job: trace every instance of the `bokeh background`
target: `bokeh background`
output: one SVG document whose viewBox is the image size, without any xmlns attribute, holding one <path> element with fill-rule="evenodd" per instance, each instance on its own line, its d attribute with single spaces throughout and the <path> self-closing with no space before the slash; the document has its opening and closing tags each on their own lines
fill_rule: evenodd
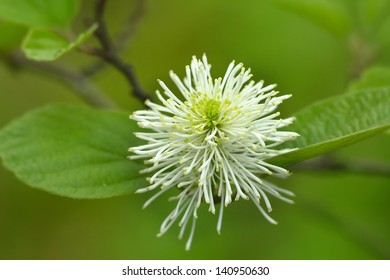
<svg viewBox="0 0 390 280">
<path fill-rule="evenodd" d="M 273 199 L 273 217 L 280 223 L 276 226 L 268 223 L 250 201 L 239 201 L 225 209 L 222 235 L 216 233 L 217 216 L 208 213 L 204 206 L 201 210 L 195 238 L 190 252 L 184 250 L 185 240 L 177 240 L 178 227 L 174 227 L 160 239 L 156 237 L 161 222 L 175 205 L 161 198 L 144 210 L 141 205 L 151 194 L 136 195 L 100 200 L 75 200 L 56 196 L 30 188 L 16 179 L 12 173 L 0 166 L 0 259 L 390 259 L 390 178 L 385 176 L 329 171 L 296 171 L 288 180 L 278 180 L 277 184 L 296 193 L 295 205 L 288 205 Z M 284 103 L 281 109 L 285 117 L 320 99 L 343 93 L 364 68 L 376 65 L 390 66 L 390 49 L 386 43 L 387 37 L 371 37 L 371 29 L 358 21 L 346 26 L 330 13 L 328 21 L 321 18 L 327 12 L 326 3 L 317 9 L 319 17 L 308 17 L 270 1 L 246 0 L 242 1 L 208 0 L 187 1 L 173 0 L 149 0 L 146 12 L 128 49 L 123 53 L 123 57 L 134 66 L 144 88 L 151 92 L 158 88 L 157 78 L 169 82 L 168 71 L 172 69 L 182 77 L 193 55 L 207 54 L 214 76 L 221 76 L 232 59 L 252 69 L 255 79 L 277 84 L 281 93 L 293 93 L 293 97 Z M 0 63 L 0 127 L 31 109 L 53 102 L 82 103 L 71 90 L 60 83 L 37 72 L 12 69 L 5 63 Z M 389 135 L 383 134 L 335 152 L 339 158 L 373 160 L 390 163 Z M 108 66 L 93 79 L 127 112 L 142 108 L 142 104 L 128 97 L 128 84 L 116 71 Z M 113 33 L 122 26 L 132 8 L 132 1 L 108 1 L 106 18 Z M 382 45 L 382 49 L 360 69 L 355 57 L 361 57 L 359 51 L 365 45 L 354 43 L 355 30 L 364 31 L 366 42 Z M 60 63 L 76 66 L 90 63 L 92 59 L 76 52 L 60 58 Z M 345 4 L 352 16 L 355 12 L 354 1 L 338 1 Z M 88 14 L 93 1 L 83 1 L 82 13 Z"/>
</svg>

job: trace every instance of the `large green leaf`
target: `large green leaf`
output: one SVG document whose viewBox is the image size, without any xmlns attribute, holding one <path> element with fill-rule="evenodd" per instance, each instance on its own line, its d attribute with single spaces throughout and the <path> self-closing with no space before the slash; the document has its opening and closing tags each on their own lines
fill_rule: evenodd
<svg viewBox="0 0 390 280">
<path fill-rule="evenodd" d="M 292 125 L 288 126 L 288 130 L 298 132 L 301 136 L 293 141 L 286 142 L 283 148 L 298 148 L 298 149 L 278 156 L 270 159 L 269 162 L 280 165 L 291 165 L 310 158 L 318 156 L 356 142 L 383 131 L 390 128 L 390 87 L 385 88 L 375 88 L 358 91 L 348 94 L 337 96 L 314 104 L 300 111 L 296 116 L 296 120 Z"/>
<path fill-rule="evenodd" d="M 49 28 L 56 27 L 67 27 L 77 12 L 79 1 L 77 0 L 0 0 L 0 19 L 28 26 L 29 27 L 45 27 Z"/>
<path fill-rule="evenodd" d="M 23 44 L 22 49 L 25 54 L 27 58 L 39 61 L 50 61 L 54 60 L 58 58 L 75 47 L 80 44 L 88 38 L 97 29 L 97 24 L 93 24 L 88 30 L 78 36 L 74 42 L 70 42 L 60 35 L 52 31 L 47 30 L 35 29 L 30 30 L 25 39 Z"/>
<path fill-rule="evenodd" d="M 59 195 L 75 198 L 105 198 L 132 193 L 135 189 L 146 186 L 146 179 L 139 174 L 144 165 L 136 161 L 131 161 L 126 158 L 130 146 L 139 145 L 139 140 L 131 133 L 138 128 L 135 122 L 129 120 L 128 114 L 123 112 L 103 111 L 82 106 L 66 105 L 51 105 L 26 114 L 0 130 L 0 155 L 6 167 L 15 173 L 17 177 L 28 185 Z"/>
</svg>

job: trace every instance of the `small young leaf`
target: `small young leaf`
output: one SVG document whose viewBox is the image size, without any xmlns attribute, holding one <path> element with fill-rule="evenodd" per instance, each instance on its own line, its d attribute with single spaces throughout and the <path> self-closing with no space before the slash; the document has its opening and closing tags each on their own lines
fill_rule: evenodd
<svg viewBox="0 0 390 280">
<path fill-rule="evenodd" d="M 43 27 L 47 28 L 60 27 L 67 27 L 77 12 L 79 1 L 77 0 L 0 0 L 0 19 L 24 25 L 28 27 Z"/>
<path fill-rule="evenodd" d="M 127 158 L 129 146 L 139 145 L 139 141 L 132 132 L 139 129 L 136 123 L 130 120 L 126 112 L 102 111 L 83 106 L 65 105 L 51 105 L 26 114 L 0 130 L 0 156 L 3 160 L 5 167 L 14 172 L 20 180 L 33 187 L 55 194 L 68 197 L 93 199 L 110 197 L 128 194 L 141 187 L 146 187 L 147 181 L 138 172 L 143 168 L 143 164 Z"/>
<path fill-rule="evenodd" d="M 22 50 L 23 50 L 27 58 L 34 60 L 41 61 L 50 61 L 54 60 L 58 58 L 62 55 L 71 50 L 78 45 L 90 37 L 97 27 L 97 24 L 94 24 L 85 32 L 79 35 L 75 41 L 70 42 L 60 35 L 54 32 L 47 30 L 35 29 L 31 29 L 27 35 L 22 46 Z"/>
<path fill-rule="evenodd" d="M 288 126 L 288 131 L 294 131 L 300 134 L 300 137 L 293 141 L 286 142 L 282 148 L 297 148 L 299 149 L 274 157 L 269 160 L 270 163 L 281 165 L 291 165 L 307 159 L 321 155 L 364 139 L 390 128 L 390 87 L 385 88 L 372 88 L 330 98 L 314 104 L 300 111 L 296 116 L 296 120 L 292 125 Z"/>
</svg>

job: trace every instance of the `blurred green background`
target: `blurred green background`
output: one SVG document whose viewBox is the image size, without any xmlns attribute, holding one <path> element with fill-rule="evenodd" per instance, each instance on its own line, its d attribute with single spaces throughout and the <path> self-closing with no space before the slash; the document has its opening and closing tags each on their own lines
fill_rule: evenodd
<svg viewBox="0 0 390 280">
<path fill-rule="evenodd" d="M 136 195 L 102 200 L 75 200 L 59 197 L 33 189 L 18 181 L 12 173 L 0 166 L 0 259 L 390 259 L 390 178 L 385 176 L 325 171 L 298 171 L 286 180 L 277 180 L 278 185 L 296 192 L 295 205 L 288 205 L 273 199 L 273 217 L 280 223 L 276 226 L 268 223 L 250 201 L 240 201 L 229 206 L 225 211 L 222 234 L 218 235 L 215 229 L 217 216 L 208 213 L 206 207 L 201 208 L 196 234 L 190 252 L 184 251 L 185 241 L 177 241 L 178 229 L 176 225 L 160 239 L 156 237 L 160 224 L 175 204 L 161 198 L 143 211 L 142 204 L 151 194 Z M 353 42 L 356 29 L 366 42 L 381 45 L 381 50 L 363 68 L 375 65 L 390 66 L 390 51 L 386 36 L 371 36 L 374 29 L 354 17 L 350 26 L 330 13 L 328 21 L 320 17 L 328 13 L 325 5 L 315 10 L 321 16 L 308 17 L 276 3 L 281 1 L 260 1 L 252 0 L 236 1 L 208 0 L 186 1 L 173 0 L 159 1 L 148 1 L 147 10 L 129 47 L 122 55 L 133 65 L 144 88 L 151 92 L 158 88 L 157 78 L 172 86 L 167 72 L 172 69 L 180 76 L 184 76 L 184 66 L 190 63 L 192 55 L 207 54 L 214 77 L 223 75 L 228 64 L 233 60 L 250 67 L 256 80 L 264 79 L 268 83 L 277 83 L 281 93 L 293 93 L 292 98 L 283 104 L 281 111 L 287 116 L 318 100 L 345 92 L 349 83 L 360 74 Z M 53 102 L 82 103 L 70 90 L 54 80 L 37 72 L 12 70 L 4 63 L 0 63 L 0 127 L 31 109 Z M 389 135 L 380 135 L 336 152 L 339 158 L 376 160 L 390 162 Z M 108 67 L 93 79 L 128 113 L 143 106 L 128 97 L 128 86 L 120 74 Z M 131 1 L 108 1 L 107 20 L 113 33 L 122 25 L 132 8 Z M 85 65 L 94 60 L 75 52 L 62 57 L 59 62 L 71 65 Z M 354 1 L 341 1 L 353 16 L 357 10 Z M 83 12 L 88 13 L 94 1 L 83 1 Z M 323 3 L 336 1 L 313 1 Z"/>
</svg>

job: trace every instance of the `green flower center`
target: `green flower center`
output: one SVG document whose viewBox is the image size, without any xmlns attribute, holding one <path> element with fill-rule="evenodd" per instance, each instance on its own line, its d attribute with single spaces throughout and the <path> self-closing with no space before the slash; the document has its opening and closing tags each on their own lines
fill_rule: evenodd
<svg viewBox="0 0 390 280">
<path fill-rule="evenodd" d="M 212 122 L 218 120 L 220 113 L 220 108 L 221 102 L 217 100 L 213 99 L 209 99 L 205 102 L 204 107 L 204 115 L 209 122 Z"/>
<path fill-rule="evenodd" d="M 231 102 L 228 100 L 223 100 L 219 97 L 215 98 L 210 98 L 203 95 L 203 97 L 199 98 L 192 106 L 191 110 L 199 116 L 204 125 L 202 129 L 204 128 L 209 129 L 216 127 L 220 127 L 226 119 L 228 114 L 231 110 L 230 106 Z"/>
</svg>

